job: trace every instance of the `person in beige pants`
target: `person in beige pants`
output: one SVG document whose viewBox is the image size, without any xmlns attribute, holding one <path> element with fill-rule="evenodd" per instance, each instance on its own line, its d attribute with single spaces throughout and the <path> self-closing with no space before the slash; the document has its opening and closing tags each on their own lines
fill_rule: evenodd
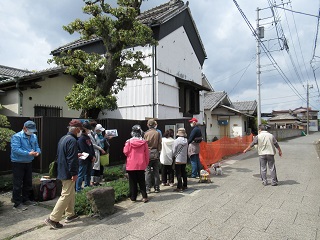
<svg viewBox="0 0 320 240">
<path fill-rule="evenodd" d="M 277 174 L 276 171 L 274 155 L 276 154 L 276 149 L 278 149 L 279 154 L 280 158 L 282 156 L 282 152 L 280 147 L 277 141 L 273 135 L 271 133 L 267 132 L 267 126 L 262 124 L 263 125 L 259 125 L 259 132 L 258 134 L 249 145 L 243 152 L 247 152 L 250 148 L 257 144 L 258 146 L 258 150 L 260 165 L 260 173 L 263 185 L 265 186 L 268 184 L 267 177 L 267 163 L 269 168 L 271 177 L 271 185 L 273 186 L 277 186 L 278 184 Z"/>
</svg>

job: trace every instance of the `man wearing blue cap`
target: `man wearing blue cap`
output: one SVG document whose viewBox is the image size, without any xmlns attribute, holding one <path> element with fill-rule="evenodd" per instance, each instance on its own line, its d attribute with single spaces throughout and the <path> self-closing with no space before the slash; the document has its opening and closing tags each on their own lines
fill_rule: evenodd
<svg viewBox="0 0 320 240">
<path fill-rule="evenodd" d="M 13 185 L 12 200 L 14 203 L 13 209 L 22 210 L 22 211 L 27 210 L 27 205 L 34 204 L 30 199 L 30 194 L 32 190 L 32 162 L 41 152 L 38 143 L 37 136 L 33 133 L 37 132 L 36 125 L 34 122 L 29 120 L 30 121 L 25 122 L 22 130 L 12 136 L 11 141 L 11 156 L 13 179 Z"/>
</svg>

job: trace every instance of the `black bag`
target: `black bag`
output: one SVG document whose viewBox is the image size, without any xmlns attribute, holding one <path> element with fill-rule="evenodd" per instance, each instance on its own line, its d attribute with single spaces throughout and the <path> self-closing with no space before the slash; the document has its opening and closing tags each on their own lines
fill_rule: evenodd
<svg viewBox="0 0 320 240">
<path fill-rule="evenodd" d="M 175 170 L 175 166 L 176 158 L 175 156 L 172 156 L 172 161 L 173 159 L 172 164 L 172 169 Z"/>
<path fill-rule="evenodd" d="M 57 178 L 57 169 L 58 165 L 57 160 L 54 160 L 54 161 L 50 163 L 49 168 L 49 174 L 50 178 Z"/>
<path fill-rule="evenodd" d="M 159 159 L 160 157 L 160 152 L 156 149 L 149 149 L 149 159 L 152 160 Z"/>
<path fill-rule="evenodd" d="M 203 140 L 203 138 L 201 137 L 196 137 L 193 142 L 197 143 L 201 143 Z"/>
</svg>

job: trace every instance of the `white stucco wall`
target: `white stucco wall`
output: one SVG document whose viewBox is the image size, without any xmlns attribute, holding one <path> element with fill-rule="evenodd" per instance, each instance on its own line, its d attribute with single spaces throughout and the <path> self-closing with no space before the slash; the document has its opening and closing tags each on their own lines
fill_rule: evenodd
<svg viewBox="0 0 320 240">
<path fill-rule="evenodd" d="M 229 118 L 229 124 L 227 125 L 230 133 L 230 138 L 237 137 L 241 137 L 246 135 L 245 130 L 244 121 L 247 121 L 247 119 L 244 115 L 238 116 L 240 115 L 237 115 L 233 116 L 226 116 L 226 118 Z M 220 133 L 220 125 L 218 125 L 218 116 L 215 114 L 211 114 L 212 112 L 208 110 L 205 111 L 206 123 L 206 129 L 207 137 L 208 141 L 211 141 L 215 136 L 219 138 L 221 138 Z M 223 116 L 223 112 L 221 111 L 221 112 Z"/>
<path fill-rule="evenodd" d="M 0 102 L 2 105 L 3 109 L 0 110 L 0 114 L 7 116 L 19 116 L 19 94 L 18 90 L 14 89 L 6 92 L 6 95 L 2 96 L 0 96 Z"/>
<path fill-rule="evenodd" d="M 62 110 L 63 117 L 79 117 L 81 111 L 72 110 L 68 108 L 67 104 L 64 99 L 67 94 L 71 91 L 72 87 L 76 80 L 71 76 L 60 74 L 59 76 L 51 78 L 45 78 L 45 80 L 37 83 L 42 88 L 34 89 L 29 88 L 25 91 L 23 91 L 23 116 L 34 116 L 34 108 L 35 104 L 48 105 L 57 106 L 62 107 L 63 111 Z"/>
<path fill-rule="evenodd" d="M 244 129 L 245 130 L 244 122 L 246 118 L 245 117 L 241 115 L 242 116 L 231 116 L 230 119 L 230 137 L 241 137 L 245 135 Z"/>
<path fill-rule="evenodd" d="M 202 69 L 186 33 L 184 26 L 179 28 L 159 41 L 157 48 L 157 68 L 167 73 L 178 77 L 185 80 L 193 81 L 196 83 L 201 85 L 202 83 L 201 73 Z"/>
<path fill-rule="evenodd" d="M 318 120 L 309 120 L 309 131 L 316 132 L 314 131 L 318 131 Z"/>
<path fill-rule="evenodd" d="M 193 81 L 200 85 L 202 84 L 201 67 L 183 27 L 182 27 L 160 40 L 155 52 L 157 70 L 156 68 L 153 77 L 152 66 L 153 61 L 151 57 L 145 59 L 144 63 L 150 66 L 151 72 L 148 74 L 142 74 L 144 79 L 140 80 L 131 79 L 127 80 L 127 85 L 122 92 L 117 93 L 118 105 L 118 109 L 114 111 L 104 111 L 98 116 L 101 118 L 112 118 L 133 119 L 142 120 L 154 117 L 160 119 L 168 119 L 183 118 L 183 114 L 179 112 L 179 89 L 175 76 L 185 80 Z M 147 55 L 153 52 L 152 47 L 136 47 L 132 50 L 141 51 Z M 203 120 L 203 95 L 200 96 L 200 114 L 196 116 L 201 124 Z M 154 80 L 155 95 L 153 100 L 153 80 Z M 153 101 L 155 105 L 155 113 L 153 116 Z"/>
</svg>

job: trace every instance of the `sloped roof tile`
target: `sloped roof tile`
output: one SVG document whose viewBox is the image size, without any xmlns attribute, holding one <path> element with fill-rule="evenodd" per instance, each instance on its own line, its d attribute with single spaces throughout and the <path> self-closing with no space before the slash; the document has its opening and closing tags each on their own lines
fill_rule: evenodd
<svg viewBox="0 0 320 240">
<path fill-rule="evenodd" d="M 210 109 L 219 103 L 226 95 L 227 94 L 223 91 L 218 91 L 220 92 L 213 92 L 205 93 L 204 102 L 204 109 Z"/>
<path fill-rule="evenodd" d="M 32 73 L 31 71 L 19 69 L 5 66 L 1 65 L 0 66 L 0 77 L 3 78 L 11 78 L 24 76 L 24 75 Z"/>
<path fill-rule="evenodd" d="M 257 102 L 255 101 L 238 101 L 236 102 L 232 102 L 233 107 L 238 110 L 241 111 L 255 111 L 257 106 Z"/>
</svg>

